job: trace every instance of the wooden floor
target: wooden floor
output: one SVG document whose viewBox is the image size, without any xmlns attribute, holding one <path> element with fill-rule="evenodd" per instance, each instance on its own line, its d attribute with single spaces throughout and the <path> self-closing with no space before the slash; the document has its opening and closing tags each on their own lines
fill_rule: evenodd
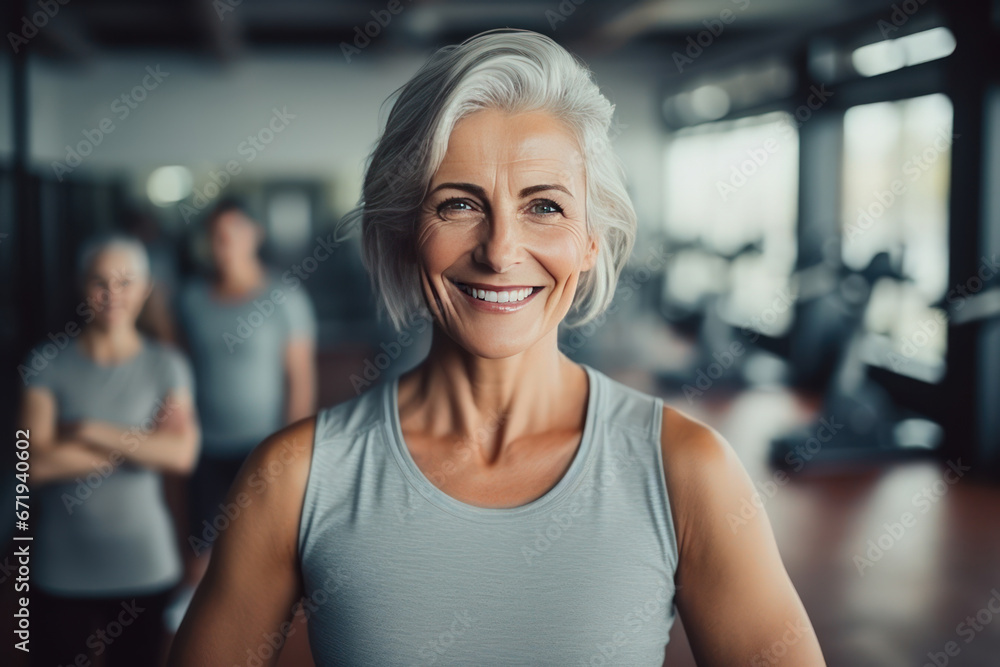
<svg viewBox="0 0 1000 667">
<path fill-rule="evenodd" d="M 1000 610 L 1000 488 L 983 484 L 968 476 L 953 484 L 945 484 L 941 466 L 928 461 L 901 464 L 818 470 L 777 487 L 771 497 L 762 496 L 788 570 L 808 610 L 830 667 L 943 667 L 994 667 L 1000 665 L 1000 615 L 989 611 L 988 602 Z M 815 405 L 782 389 L 759 389 L 725 396 L 721 390 L 692 404 L 681 395 L 664 397 L 670 404 L 712 424 L 734 446 L 759 489 L 776 479 L 764 460 L 770 438 L 793 425 L 807 422 L 815 414 Z M 364 371 L 363 360 L 372 353 L 360 347 L 323 353 L 321 365 L 323 406 L 354 396 L 350 375 Z M 648 393 L 659 393 L 647 367 L 608 355 L 609 366 L 593 364 L 617 379 Z M 907 510 L 917 518 L 862 575 L 854 558 L 867 553 L 870 541 L 889 544 L 885 524 L 895 524 Z M 280 666 L 311 666 L 305 624 L 300 617 L 285 646 Z M 681 621 L 677 620 L 666 652 L 665 665 L 680 667 L 694 666 Z M 932 499 L 916 506 L 913 497 L 927 489 Z M 951 647 L 953 656 L 943 653 L 951 641 Z M 23 664 L 4 660 L 0 651 L 2 664 Z"/>
<path fill-rule="evenodd" d="M 988 603 L 1000 611 L 1000 488 L 977 482 L 967 475 L 954 484 L 945 483 L 944 469 L 934 462 L 914 462 L 902 464 L 821 470 L 777 487 L 772 497 L 761 495 L 786 566 L 809 614 L 830 667 L 921 667 L 925 666 L 994 667 L 1000 665 L 1000 614 L 989 611 Z M 752 392 L 740 394 L 705 411 L 704 419 L 715 425 L 737 450 L 759 490 L 776 480 L 764 461 L 767 441 L 785 426 L 811 414 L 786 392 Z M 684 667 L 695 665 L 681 627 L 676 627 L 667 650 L 665 665 Z M 868 558 L 869 541 L 889 546 L 868 565 L 854 557 Z M 905 511 L 915 515 L 913 524 L 900 530 L 899 520 Z M 673 403 L 682 410 L 688 404 L 683 397 Z M 970 615 L 981 630 L 964 624 Z M 943 654 L 950 641 L 954 657 Z"/>
</svg>

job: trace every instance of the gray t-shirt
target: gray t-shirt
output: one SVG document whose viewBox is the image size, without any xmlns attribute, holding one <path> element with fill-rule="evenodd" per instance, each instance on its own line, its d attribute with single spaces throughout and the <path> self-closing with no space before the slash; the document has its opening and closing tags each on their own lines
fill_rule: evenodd
<svg viewBox="0 0 1000 667">
<path fill-rule="evenodd" d="M 153 592 L 173 586 L 181 577 L 182 565 L 171 519 L 163 494 L 161 474 L 157 471 L 125 460 L 116 468 L 80 475 L 75 479 L 45 484 L 32 492 L 38 510 L 32 574 L 39 587 L 52 593 L 70 596 L 99 596 Z M 142 446 L 142 436 L 156 429 L 156 416 L 172 389 L 192 389 L 191 367 L 179 351 L 144 337 L 141 352 L 127 361 L 112 365 L 99 365 L 82 352 L 79 340 L 71 340 L 65 348 L 55 353 L 55 346 L 42 344 L 34 349 L 49 363 L 39 370 L 39 356 L 30 353 L 24 365 L 38 372 L 25 374 L 26 385 L 47 388 L 55 397 L 58 422 L 91 419 L 112 422 L 127 430 L 136 446 Z"/>
<path fill-rule="evenodd" d="M 285 284 L 270 274 L 266 286 L 255 295 L 237 302 L 218 300 L 208 280 L 196 279 L 188 283 L 179 296 L 177 311 L 179 320 L 191 352 L 198 392 L 198 411 L 203 433 L 203 454 L 219 457 L 242 456 L 262 440 L 285 425 L 285 352 L 289 341 L 295 338 L 315 339 L 317 326 L 312 304 L 301 283 Z"/>
</svg>

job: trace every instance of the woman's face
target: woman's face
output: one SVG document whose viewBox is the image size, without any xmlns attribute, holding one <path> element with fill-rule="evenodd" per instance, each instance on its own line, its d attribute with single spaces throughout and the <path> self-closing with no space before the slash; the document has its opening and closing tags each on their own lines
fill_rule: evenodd
<svg viewBox="0 0 1000 667">
<path fill-rule="evenodd" d="M 98 254 L 93 261 L 84 288 L 86 301 L 94 313 L 94 322 L 104 327 L 126 325 L 133 326 L 151 290 L 151 286 L 148 277 L 137 269 L 134 255 L 126 249 L 109 247 Z"/>
<path fill-rule="evenodd" d="M 572 304 L 581 272 L 592 269 L 597 255 L 597 241 L 587 237 L 584 162 L 576 137 L 561 121 L 543 111 L 510 115 L 496 110 L 480 110 L 458 121 L 451 135 L 444 159 L 434 175 L 420 213 L 417 237 L 417 254 L 425 296 L 439 326 L 466 350 L 485 358 L 504 358 L 525 350 L 558 326 Z"/>
</svg>

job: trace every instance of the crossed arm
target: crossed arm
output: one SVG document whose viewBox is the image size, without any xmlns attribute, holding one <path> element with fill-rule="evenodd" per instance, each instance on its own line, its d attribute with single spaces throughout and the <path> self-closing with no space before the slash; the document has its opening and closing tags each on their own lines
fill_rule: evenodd
<svg viewBox="0 0 1000 667">
<path fill-rule="evenodd" d="M 71 479 L 106 464 L 116 466 L 126 460 L 144 466 L 170 472 L 188 473 L 193 466 L 197 456 L 200 435 L 189 391 L 176 390 L 167 395 L 151 429 L 127 428 L 108 422 L 89 419 L 59 426 L 55 398 L 47 388 L 30 387 L 25 392 L 21 408 L 20 425 L 32 433 L 32 482 L 37 485 L 62 479 Z"/>
<path fill-rule="evenodd" d="M 661 444 L 667 485 L 678 539 L 679 563 L 676 579 L 676 603 L 699 667 L 727 667 L 731 665 L 771 665 L 779 661 L 790 667 L 826 667 L 815 632 L 782 562 L 768 518 L 762 508 L 749 519 L 740 514 L 744 499 L 751 502 L 755 488 L 730 444 L 712 428 L 671 408 L 664 408 Z"/>
</svg>

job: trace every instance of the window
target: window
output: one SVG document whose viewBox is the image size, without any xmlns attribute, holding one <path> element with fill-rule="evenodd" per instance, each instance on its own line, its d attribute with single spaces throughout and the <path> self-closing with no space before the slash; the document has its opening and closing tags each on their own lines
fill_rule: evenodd
<svg viewBox="0 0 1000 667">
<path fill-rule="evenodd" d="M 869 361 L 930 381 L 936 381 L 943 372 L 946 332 L 943 312 L 931 305 L 945 297 L 948 275 L 948 191 L 952 134 L 952 104 L 945 95 L 935 94 L 905 100 L 862 105 L 847 110 L 844 120 L 844 160 L 843 164 L 842 251 L 844 263 L 853 270 L 861 271 L 881 252 L 888 253 L 890 264 L 899 269 L 899 276 L 882 278 L 875 283 L 865 318 L 866 329 L 881 340 L 880 352 Z"/>
<path fill-rule="evenodd" d="M 668 237 L 678 248 L 667 275 L 667 299 L 679 303 L 694 304 L 709 293 L 725 294 L 719 313 L 732 324 L 740 327 L 751 322 L 765 334 L 778 335 L 791 324 L 791 309 L 786 309 L 777 320 L 762 322 L 760 316 L 787 287 L 796 257 L 795 233 L 798 178 L 798 132 L 793 116 L 781 111 L 748 118 L 700 125 L 678 131 L 669 140 L 665 155 L 665 229 Z M 745 251 L 753 243 L 756 250 Z"/>
</svg>

